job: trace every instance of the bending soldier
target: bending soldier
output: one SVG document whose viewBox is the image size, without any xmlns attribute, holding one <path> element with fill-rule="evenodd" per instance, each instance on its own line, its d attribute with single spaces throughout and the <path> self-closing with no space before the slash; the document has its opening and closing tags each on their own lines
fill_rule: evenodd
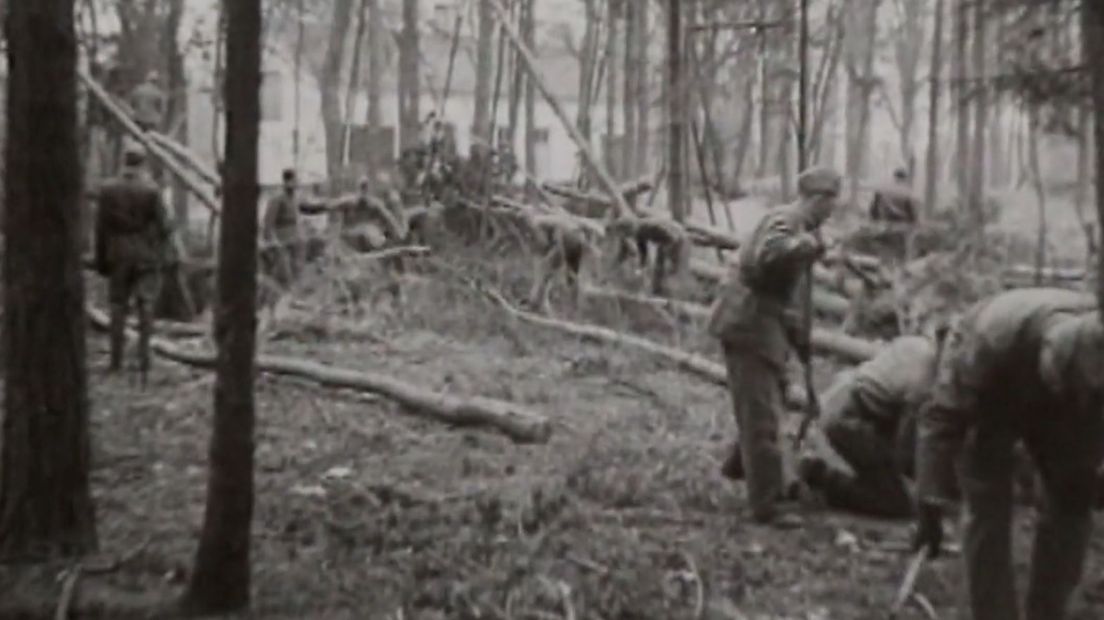
<svg viewBox="0 0 1104 620">
<path fill-rule="evenodd" d="M 630 216 L 622 216 L 608 223 L 605 232 L 617 241 L 617 254 L 614 262 L 621 264 L 635 248 L 641 269 L 647 268 L 649 247 L 655 247 L 655 261 L 653 266 L 651 290 L 654 295 L 664 295 L 666 277 L 680 272 L 689 260 L 689 244 L 681 226 L 674 221 Z"/>
<path fill-rule="evenodd" d="M 359 181 L 357 194 L 334 205 L 344 235 L 358 251 L 367 251 L 379 249 L 390 243 L 401 241 L 407 237 L 409 227 L 402 205 L 394 191 L 390 190 L 380 196 L 373 193 L 369 179 L 363 176 Z"/>
<path fill-rule="evenodd" d="M 725 356 L 728 380 L 738 427 L 741 457 L 747 480 L 748 498 L 752 515 L 756 521 L 786 527 L 801 526 L 801 520 L 782 506 L 784 490 L 782 456 L 778 442 L 778 417 L 782 402 L 788 344 L 795 348 L 802 362 L 808 363 L 810 347 L 807 337 L 800 329 L 801 322 L 793 298 L 808 266 L 825 252 L 818 234 L 819 228 L 834 211 L 841 184 L 840 174 L 828 168 L 814 167 L 803 172 L 798 179 L 799 198 L 796 203 L 778 208 L 765 215 L 740 249 L 738 267 L 729 271 L 711 312 L 708 328 L 711 334 L 720 340 Z"/>
<path fill-rule="evenodd" d="M 869 208 L 869 215 L 872 220 L 891 223 L 915 224 L 918 216 L 917 201 L 910 186 L 908 171 L 898 168 L 894 173 L 893 182 L 875 192 Z"/>
<path fill-rule="evenodd" d="M 139 322 L 139 367 L 143 386 L 150 366 L 150 345 L 153 305 L 160 290 L 161 272 L 170 255 L 172 226 L 157 188 L 142 171 L 145 157 L 141 150 L 129 149 L 124 153 L 123 169 L 119 176 L 106 182 L 98 194 L 98 207 L 95 224 L 95 266 L 98 272 L 107 276 L 109 283 L 110 311 L 110 370 L 121 370 L 125 336 L 125 324 L 131 297 L 135 300 Z"/>
<path fill-rule="evenodd" d="M 829 445 L 825 448 L 841 458 L 852 471 L 842 471 L 822 455 L 803 457 L 798 471 L 808 485 L 823 492 L 829 507 L 884 517 L 903 518 L 914 514 L 914 503 L 903 477 L 913 475 L 917 412 L 929 393 L 933 381 L 938 352 L 946 330 L 940 329 L 934 338 L 919 336 L 903 336 L 894 340 L 871 359 L 854 369 L 840 373 L 825 396 L 820 424 Z"/>
<path fill-rule="evenodd" d="M 579 280 L 583 261 L 587 253 L 594 251 L 587 229 L 580 223 L 564 215 L 532 215 L 531 222 L 537 238 L 536 246 L 539 257 L 537 261 L 535 282 L 529 296 L 530 307 L 547 312 L 549 304 L 548 298 L 550 285 L 553 277 L 558 273 L 564 273 L 575 303 L 577 303 L 580 290 Z"/>
<path fill-rule="evenodd" d="M 953 502 L 957 476 L 965 503 L 964 551 L 969 598 L 973 620 L 1003 620 L 1019 618 L 1011 553 L 1011 530 L 1015 444 L 1022 441 L 1041 475 L 1046 502 L 1037 522 L 1026 605 L 1028 620 L 1062 620 L 1069 598 L 1081 577 L 1091 528 L 1104 428 L 1101 410 L 1101 385 L 1104 378 L 1104 335 L 1093 297 L 1059 289 L 1035 288 L 1005 292 L 978 303 L 967 312 L 946 342 L 931 399 L 921 410 L 919 422 L 918 477 L 919 515 L 914 545 L 937 555 L 942 541 L 942 513 Z"/>
</svg>

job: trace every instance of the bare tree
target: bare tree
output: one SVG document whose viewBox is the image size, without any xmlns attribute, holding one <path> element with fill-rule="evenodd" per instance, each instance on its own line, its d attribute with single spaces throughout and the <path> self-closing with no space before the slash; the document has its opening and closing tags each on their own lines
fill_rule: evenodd
<svg viewBox="0 0 1104 620">
<path fill-rule="evenodd" d="M 260 191 L 257 183 L 261 71 L 261 0 L 237 0 L 228 3 L 227 74 L 224 86 L 227 104 L 226 160 L 217 280 L 218 294 L 214 330 L 218 349 L 206 511 L 193 573 L 181 605 L 186 613 L 200 615 L 230 612 L 246 608 L 250 600 L 250 532 L 254 501 L 254 370 L 256 318 L 257 205 Z"/>
<path fill-rule="evenodd" d="M 649 84 L 648 34 L 649 25 L 648 16 L 648 9 L 651 3 L 645 2 L 634 3 L 634 16 L 637 21 L 636 32 L 638 39 L 636 46 L 639 56 L 636 66 L 637 74 L 635 81 L 637 94 L 635 99 L 637 103 L 636 122 L 637 132 L 634 168 L 638 174 L 647 173 L 650 136 L 649 129 L 649 121 L 651 106 L 651 100 Z"/>
<path fill-rule="evenodd" d="M 989 99 L 989 87 L 987 81 L 987 12 L 987 3 L 982 0 L 973 0 L 973 71 L 975 87 L 974 98 L 973 143 L 971 148 L 969 201 L 979 214 L 984 209 L 983 204 L 986 185 L 986 137 L 988 125 Z"/>
<path fill-rule="evenodd" d="M 490 136 L 491 118 L 491 94 L 493 66 L 493 39 L 495 23 L 490 0 L 479 0 L 479 6 L 475 96 L 473 126 L 473 136 L 487 146 L 492 145 L 492 136 Z"/>
<path fill-rule="evenodd" d="M 4 416 L 0 449 L 0 558 L 30 560 L 79 555 L 95 549 L 97 542 L 93 505 L 89 485 L 90 449 L 83 286 L 79 240 L 82 172 L 78 154 L 76 77 L 77 55 L 73 0 L 9 2 L 6 23 L 8 67 L 7 126 L 5 148 L 3 287 Z"/>
<path fill-rule="evenodd" d="M 955 164 L 958 195 L 960 200 L 965 200 L 969 190 L 969 175 L 967 167 L 969 159 L 970 133 L 970 110 L 967 83 L 969 76 L 967 61 L 969 29 L 969 0 L 957 0 L 955 10 L 954 54 L 952 63 L 953 87 L 956 110 L 956 135 Z"/>
<path fill-rule="evenodd" d="M 619 79 L 619 43 L 621 39 L 621 30 L 619 26 L 621 11 L 624 0 L 607 0 L 607 10 L 606 69 L 606 104 L 605 119 L 606 125 L 604 154 L 605 166 L 611 176 L 615 179 L 621 178 L 621 171 L 617 160 L 619 159 L 615 145 L 618 134 L 617 129 L 617 94 L 620 88 Z"/>
<path fill-rule="evenodd" d="M 917 75 L 924 37 L 923 3 L 912 0 L 893 0 L 895 23 L 892 33 L 894 44 L 894 58 L 898 74 L 898 90 L 899 108 L 886 96 L 886 106 L 892 116 L 900 135 L 899 143 L 903 165 L 912 171 L 915 165 L 915 155 L 913 141 L 916 113 L 916 102 L 921 83 Z"/>
<path fill-rule="evenodd" d="M 850 198 L 852 203 L 856 200 L 859 180 L 864 176 L 868 146 L 868 137 L 871 96 L 879 82 L 874 70 L 874 58 L 880 0 L 864 0 L 848 3 L 846 22 L 845 65 L 848 76 L 846 120 L 847 132 L 846 155 L 846 173 L 851 182 Z"/>
<path fill-rule="evenodd" d="M 624 36 L 624 63 L 623 80 L 624 88 L 622 104 L 623 109 L 624 129 L 621 154 L 621 174 L 626 177 L 641 173 L 635 167 L 635 156 L 637 132 L 637 103 L 636 98 L 640 95 L 637 80 L 640 75 L 636 65 L 640 60 L 642 50 L 639 46 L 642 42 L 638 29 L 640 24 L 636 15 L 642 3 L 629 1 L 624 4 L 625 31 Z"/>
<path fill-rule="evenodd" d="M 934 11 L 934 24 L 931 51 L 929 99 L 929 109 L 927 141 L 925 193 L 924 197 L 926 214 L 930 216 L 936 207 L 938 196 L 939 160 L 939 137 L 941 81 L 943 71 L 944 13 L 945 0 L 936 0 Z"/>
<path fill-rule="evenodd" d="M 680 0 L 669 0 L 667 4 L 667 65 L 666 80 L 667 86 L 668 136 L 666 147 L 668 154 L 668 199 L 672 217 L 679 222 L 684 221 L 686 216 L 686 189 L 684 183 L 684 154 L 686 143 L 685 125 L 687 116 L 685 88 L 682 61 L 683 46 L 682 41 L 683 37 Z"/>
<path fill-rule="evenodd" d="M 367 9 L 369 17 L 368 29 L 369 47 L 367 121 L 368 126 L 375 131 L 381 124 L 381 110 L 380 103 L 382 78 L 384 66 L 384 56 L 385 35 L 382 14 L 380 8 L 380 0 L 366 0 Z"/>
<path fill-rule="evenodd" d="M 419 0 L 402 0 L 402 31 L 399 48 L 399 108 L 400 144 L 404 148 L 416 145 L 420 139 L 420 100 L 421 94 L 419 64 Z"/>
<path fill-rule="evenodd" d="M 320 81 L 321 97 L 321 109 L 325 130 L 328 175 L 332 178 L 337 176 L 342 162 L 342 146 L 343 128 L 340 93 L 341 75 L 353 6 L 352 0 L 335 0 L 324 62 Z"/>
<path fill-rule="evenodd" d="M 524 106 L 525 110 L 525 168 L 530 177 L 536 177 L 536 148 L 537 138 L 535 113 L 536 109 L 536 89 L 532 79 L 526 79 L 525 84 Z M 535 23 L 536 0 L 525 0 L 522 22 L 522 34 L 525 44 L 529 50 L 536 50 Z M 531 192 L 536 188 L 529 187 Z"/>
</svg>

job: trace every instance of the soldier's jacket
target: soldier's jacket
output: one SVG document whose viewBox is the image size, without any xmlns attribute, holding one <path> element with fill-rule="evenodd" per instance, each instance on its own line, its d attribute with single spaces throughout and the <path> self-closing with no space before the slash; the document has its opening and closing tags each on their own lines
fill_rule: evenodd
<svg viewBox="0 0 1104 620">
<path fill-rule="evenodd" d="M 398 240 L 407 237 L 408 224 L 401 206 L 396 197 L 385 196 L 381 197 L 369 194 L 358 193 L 337 201 L 331 208 L 340 212 L 341 226 L 347 230 L 371 227 L 383 234 L 390 240 Z"/>
<path fill-rule="evenodd" d="M 133 171 L 125 171 L 118 176 L 109 180 L 100 187 L 98 194 L 98 206 L 95 225 L 95 259 L 99 268 L 111 270 L 123 265 L 155 268 L 169 260 L 172 251 L 171 240 L 172 225 L 157 187 L 140 173 Z"/>
<path fill-rule="evenodd" d="M 919 429 L 920 445 L 918 464 L 919 495 L 928 501 L 949 502 L 955 495 L 955 462 L 970 429 L 981 423 L 996 422 L 1017 431 L 1057 423 L 1053 416 L 1072 407 L 1099 407 L 1101 327 L 1093 296 L 1061 289 L 1029 288 L 1005 292 L 979 302 L 966 312 L 946 340 L 930 402 L 921 409 Z M 1074 438 L 1080 429 L 1072 427 L 1067 430 Z"/>
<path fill-rule="evenodd" d="M 788 341 L 793 342 L 799 337 L 800 309 L 794 298 L 809 263 L 814 260 L 820 244 L 812 231 L 813 226 L 798 209 L 796 205 L 786 205 L 773 210 L 764 216 L 747 240 L 740 247 L 737 264 L 730 266 L 713 306 L 707 328 L 710 334 L 728 343 L 754 348 L 769 359 L 781 365 L 785 360 Z"/>
<path fill-rule="evenodd" d="M 930 339 L 922 336 L 903 336 L 895 339 L 878 352 L 875 357 L 861 364 L 840 379 L 849 383 L 846 388 L 851 398 L 858 400 L 861 404 L 857 411 L 847 410 L 838 412 L 843 415 L 857 415 L 881 430 L 892 433 L 903 418 L 915 412 L 929 396 L 934 379 L 937 350 L 936 344 Z M 830 417 L 836 413 L 830 403 L 825 402 L 825 416 Z"/>
<path fill-rule="evenodd" d="M 263 230 L 265 237 L 285 242 L 295 239 L 298 235 L 299 229 L 299 197 L 282 192 L 270 199 L 264 214 Z"/>
<path fill-rule="evenodd" d="M 908 186 L 895 183 L 880 188 L 875 192 L 870 205 L 870 216 L 872 220 L 899 223 L 913 223 L 917 221 L 917 198 Z"/>
</svg>

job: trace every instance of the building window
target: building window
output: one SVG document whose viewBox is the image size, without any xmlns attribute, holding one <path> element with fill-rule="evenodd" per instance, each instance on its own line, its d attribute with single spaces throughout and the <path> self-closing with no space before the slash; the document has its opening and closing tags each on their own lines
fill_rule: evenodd
<svg viewBox="0 0 1104 620">
<path fill-rule="evenodd" d="M 263 73 L 261 93 L 261 115 L 262 121 L 282 121 L 283 85 L 283 76 L 279 72 L 273 71 L 267 71 Z"/>
</svg>

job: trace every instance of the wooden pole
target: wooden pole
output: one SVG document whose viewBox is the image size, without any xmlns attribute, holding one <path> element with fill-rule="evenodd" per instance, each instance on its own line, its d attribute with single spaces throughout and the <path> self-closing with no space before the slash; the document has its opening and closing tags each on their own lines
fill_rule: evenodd
<svg viewBox="0 0 1104 620">
<path fill-rule="evenodd" d="M 536 62 L 531 52 L 523 42 L 519 33 L 509 21 L 508 12 L 500 0 L 492 0 L 492 5 L 495 11 L 496 18 L 509 38 L 517 54 L 517 58 L 524 67 L 530 79 L 548 103 L 569 134 L 575 144 L 582 154 L 585 162 L 590 168 L 602 186 L 603 190 L 609 194 L 614 207 L 620 216 L 635 214 L 639 215 L 625 200 L 618 190 L 617 186 L 594 154 L 589 145 L 571 121 L 561 105 L 554 97 L 537 68 Z"/>
</svg>

